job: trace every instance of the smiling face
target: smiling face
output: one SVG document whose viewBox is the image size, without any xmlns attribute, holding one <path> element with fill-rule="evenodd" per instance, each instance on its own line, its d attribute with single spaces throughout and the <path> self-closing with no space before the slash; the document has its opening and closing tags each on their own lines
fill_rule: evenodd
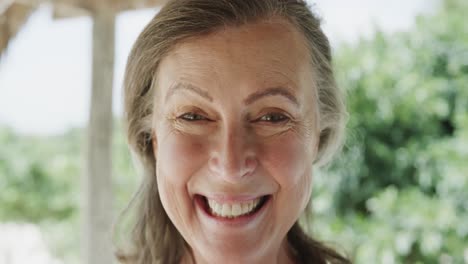
<svg viewBox="0 0 468 264">
<path fill-rule="evenodd" d="M 265 263 L 288 262 L 286 234 L 303 211 L 310 197 L 312 169 L 318 143 L 317 112 L 312 70 L 305 41 L 293 26 L 281 19 L 272 19 L 264 22 L 226 28 L 209 35 L 184 41 L 175 47 L 161 62 L 157 80 L 156 108 L 153 120 L 157 183 L 161 200 L 169 217 L 191 248 L 198 263 Z"/>
</svg>

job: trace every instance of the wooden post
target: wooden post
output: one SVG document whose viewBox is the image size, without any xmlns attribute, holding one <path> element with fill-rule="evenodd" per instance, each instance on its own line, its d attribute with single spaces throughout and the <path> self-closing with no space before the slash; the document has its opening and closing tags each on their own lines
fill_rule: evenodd
<svg viewBox="0 0 468 264">
<path fill-rule="evenodd" d="M 113 201 L 111 158 L 112 152 L 111 148 L 112 140 L 112 96 L 114 61 L 115 14 L 101 10 L 93 15 L 93 53 L 92 76 L 92 88 L 89 123 L 88 128 L 87 155 L 86 160 L 87 173 L 84 179 L 84 189 L 85 201 L 83 210 L 84 226 L 82 245 L 83 253 L 83 263 L 92 264 L 102 264 L 113 263 L 113 258 L 111 238 L 111 229 L 113 218 Z"/>
</svg>

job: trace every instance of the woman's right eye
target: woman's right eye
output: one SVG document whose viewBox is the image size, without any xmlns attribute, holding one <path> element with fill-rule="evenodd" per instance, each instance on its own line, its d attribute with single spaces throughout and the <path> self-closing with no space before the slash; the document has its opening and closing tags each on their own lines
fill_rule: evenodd
<svg viewBox="0 0 468 264">
<path fill-rule="evenodd" d="M 207 121 L 209 120 L 205 117 L 201 115 L 194 113 L 190 112 L 188 113 L 182 114 L 182 115 L 177 118 L 179 118 L 185 121 L 191 122 L 200 121 Z"/>
</svg>

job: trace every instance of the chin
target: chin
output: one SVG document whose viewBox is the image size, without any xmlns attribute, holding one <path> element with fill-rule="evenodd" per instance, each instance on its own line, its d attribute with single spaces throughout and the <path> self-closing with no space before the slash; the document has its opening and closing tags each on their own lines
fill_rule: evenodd
<svg viewBox="0 0 468 264">
<path fill-rule="evenodd" d="M 248 249 L 242 248 L 238 248 L 234 245 L 230 245 L 228 246 L 218 246 L 213 248 L 207 249 L 203 249 L 201 255 L 195 255 L 195 259 L 202 259 L 202 262 L 211 263 L 221 263 L 225 264 L 236 263 L 263 263 L 262 259 L 264 259 L 260 253 L 255 247 Z"/>
</svg>

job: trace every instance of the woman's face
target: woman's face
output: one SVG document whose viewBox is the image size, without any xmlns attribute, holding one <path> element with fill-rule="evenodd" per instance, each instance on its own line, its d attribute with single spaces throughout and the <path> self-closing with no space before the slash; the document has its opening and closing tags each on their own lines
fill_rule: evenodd
<svg viewBox="0 0 468 264">
<path fill-rule="evenodd" d="M 229 27 L 209 35 L 188 40 L 176 46 L 162 61 L 158 73 L 154 120 L 156 172 L 160 198 L 169 217 L 191 248 L 198 263 L 229 263 L 264 263 L 285 262 L 287 249 L 286 234 L 303 211 L 309 199 L 311 190 L 312 163 L 315 157 L 318 142 L 316 101 L 308 51 L 302 36 L 288 23 L 280 19 L 273 19 L 268 21 L 236 27 Z"/>
</svg>

